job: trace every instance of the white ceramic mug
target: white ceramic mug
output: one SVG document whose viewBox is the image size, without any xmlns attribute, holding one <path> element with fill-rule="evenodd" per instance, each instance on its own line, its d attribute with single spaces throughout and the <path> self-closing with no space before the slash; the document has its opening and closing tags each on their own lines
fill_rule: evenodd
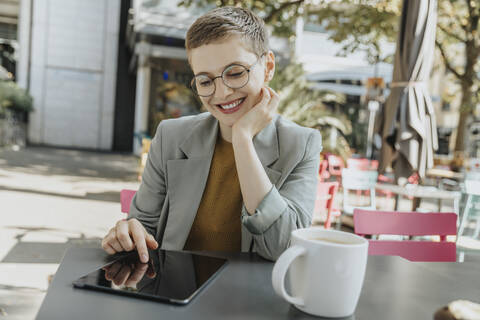
<svg viewBox="0 0 480 320">
<path fill-rule="evenodd" d="M 368 251 L 368 241 L 362 237 L 349 233 L 314 227 L 294 230 L 291 235 L 291 246 L 278 259 L 273 268 L 272 279 L 273 288 L 277 294 L 302 311 L 314 315 L 326 317 L 346 317 L 353 314 L 358 301 L 363 283 L 367 263 Z M 292 295 L 288 294 L 285 289 L 285 277 L 289 269 L 289 282 Z"/>
</svg>

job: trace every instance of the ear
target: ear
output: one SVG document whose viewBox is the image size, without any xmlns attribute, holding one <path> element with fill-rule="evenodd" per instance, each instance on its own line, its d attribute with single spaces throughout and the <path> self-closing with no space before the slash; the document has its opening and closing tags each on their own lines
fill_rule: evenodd
<svg viewBox="0 0 480 320">
<path fill-rule="evenodd" d="M 275 70 L 275 57 L 273 52 L 272 51 L 268 51 L 268 52 L 266 55 L 266 61 L 265 76 L 264 80 L 265 82 L 269 82 L 273 78 Z"/>
</svg>

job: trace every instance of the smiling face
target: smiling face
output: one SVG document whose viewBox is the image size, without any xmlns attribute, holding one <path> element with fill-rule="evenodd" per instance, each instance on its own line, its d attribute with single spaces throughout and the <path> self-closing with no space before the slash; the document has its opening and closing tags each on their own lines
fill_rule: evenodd
<svg viewBox="0 0 480 320">
<path fill-rule="evenodd" d="M 215 91 L 212 96 L 204 97 L 200 97 L 202 103 L 209 112 L 219 121 L 221 130 L 230 130 L 234 123 L 239 119 L 260 101 L 260 96 L 261 90 L 265 83 L 269 81 L 273 75 L 274 65 L 274 60 L 273 53 L 269 52 L 264 56 L 259 58 L 250 50 L 244 40 L 238 36 L 231 36 L 224 41 L 207 44 L 190 50 L 189 55 L 189 59 L 194 75 L 205 74 L 212 78 L 220 76 L 225 69 L 233 64 L 241 65 L 246 67 L 251 70 L 248 75 L 249 79 L 247 84 L 241 88 L 233 89 L 224 84 L 221 77 L 215 79 Z"/>
</svg>

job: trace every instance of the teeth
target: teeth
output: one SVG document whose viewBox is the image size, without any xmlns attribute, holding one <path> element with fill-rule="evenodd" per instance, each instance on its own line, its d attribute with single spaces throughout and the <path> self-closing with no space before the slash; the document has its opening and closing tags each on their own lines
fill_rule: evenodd
<svg viewBox="0 0 480 320">
<path fill-rule="evenodd" d="M 239 105 L 243 100 L 244 99 L 240 99 L 230 104 L 226 105 L 219 105 L 224 109 L 231 109 Z"/>
</svg>

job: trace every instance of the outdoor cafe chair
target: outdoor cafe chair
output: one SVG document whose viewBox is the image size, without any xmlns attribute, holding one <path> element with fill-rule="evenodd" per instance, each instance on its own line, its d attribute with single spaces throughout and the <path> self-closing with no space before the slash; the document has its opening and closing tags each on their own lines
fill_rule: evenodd
<svg viewBox="0 0 480 320">
<path fill-rule="evenodd" d="M 337 217 L 337 229 L 339 229 L 341 223 L 339 217 L 341 213 L 339 209 L 334 208 L 334 199 L 339 187 L 339 183 L 335 181 L 333 182 L 324 182 L 318 181 L 317 188 L 313 219 L 318 221 L 318 217 L 323 213 L 327 214 L 324 224 L 325 229 L 329 229 L 331 226 L 332 217 Z"/>
<path fill-rule="evenodd" d="M 355 208 L 367 209 L 374 210 L 376 209 L 375 190 L 376 183 L 378 175 L 377 171 L 367 170 L 357 170 L 348 168 L 344 168 L 342 171 L 343 202 L 343 209 L 346 214 L 352 215 Z M 369 191 L 370 204 L 365 206 L 351 205 L 349 199 L 348 195 L 351 190 L 355 191 L 358 190 L 362 191 L 367 190 Z M 358 195 L 357 198 L 358 201 Z"/>
<path fill-rule="evenodd" d="M 475 230 L 473 234 L 473 238 L 477 238 L 480 233 L 480 180 L 476 179 L 469 179 L 473 176 L 467 174 L 467 177 L 465 181 L 465 186 L 466 202 L 465 206 L 463 210 L 461 221 L 459 227 L 458 235 L 459 237 L 463 235 L 466 226 L 469 220 L 474 220 L 476 224 L 475 226 Z"/>
<path fill-rule="evenodd" d="M 328 171 L 328 162 L 327 160 L 323 160 L 320 162 L 319 169 L 319 177 L 320 181 L 324 181 L 330 178 L 330 174 Z"/>
<path fill-rule="evenodd" d="M 135 190 L 123 189 L 120 192 L 120 198 L 121 208 L 121 212 L 126 213 L 128 214 L 130 209 L 130 205 L 134 196 L 136 192 Z"/>
<path fill-rule="evenodd" d="M 345 165 L 343 160 L 341 157 L 334 155 L 328 155 L 327 159 L 328 163 L 328 170 L 330 175 L 335 177 L 338 181 L 340 181 L 342 174 L 342 170 L 344 169 Z"/>
<path fill-rule="evenodd" d="M 457 234 L 456 224 L 457 216 L 455 213 L 430 213 L 408 212 L 386 212 L 380 211 L 355 209 L 354 214 L 354 232 L 359 235 L 363 236 L 368 235 L 391 235 L 420 236 L 435 235 L 440 236 L 440 241 L 416 240 L 369 240 L 369 255 L 386 255 L 399 256 L 411 261 L 436 262 L 456 262 L 456 243 L 447 241 L 445 236 Z"/>
<path fill-rule="evenodd" d="M 378 160 L 371 160 L 364 158 L 350 158 L 348 159 L 347 160 L 347 168 L 355 169 L 360 170 L 377 170 L 379 165 L 379 164 Z"/>
</svg>

